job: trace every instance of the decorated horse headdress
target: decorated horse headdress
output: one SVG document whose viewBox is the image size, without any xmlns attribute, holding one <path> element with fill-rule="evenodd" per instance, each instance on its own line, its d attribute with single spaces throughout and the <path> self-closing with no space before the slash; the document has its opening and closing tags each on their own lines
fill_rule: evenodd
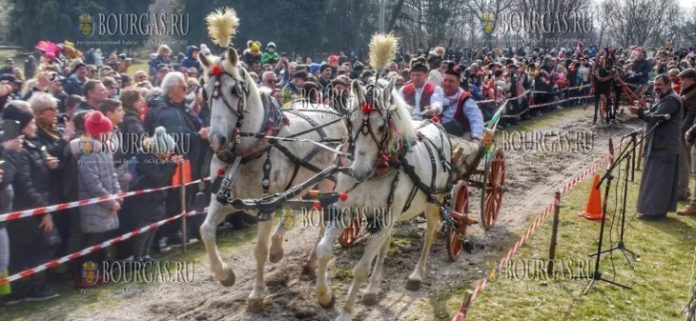
<svg viewBox="0 0 696 321">
<path fill-rule="evenodd" d="M 409 146 L 404 146 L 404 142 L 410 142 L 414 140 L 414 132 L 410 118 L 410 114 L 404 102 L 394 92 L 394 79 L 379 79 L 380 72 L 393 60 L 397 49 L 398 39 L 390 34 L 375 34 L 370 43 L 369 62 L 372 68 L 376 70 L 377 79 L 363 88 L 357 80 L 353 81 L 352 88 L 354 98 L 359 105 L 359 110 L 352 110 L 359 115 L 353 115 L 352 120 L 361 119 L 358 130 L 351 139 L 355 142 L 361 134 L 376 143 L 379 153 L 379 161 L 383 167 L 389 160 L 397 158 L 402 151 L 406 150 Z M 375 128 L 371 122 L 378 117 L 381 122 L 381 127 Z"/>
</svg>

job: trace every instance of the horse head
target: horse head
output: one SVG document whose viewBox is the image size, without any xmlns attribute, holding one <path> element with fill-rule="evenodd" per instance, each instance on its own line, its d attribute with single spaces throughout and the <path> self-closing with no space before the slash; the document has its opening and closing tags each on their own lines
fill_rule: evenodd
<svg viewBox="0 0 696 321">
<path fill-rule="evenodd" d="M 378 167 L 388 166 L 389 161 L 397 158 L 399 153 L 402 149 L 402 142 L 408 141 L 415 136 L 407 105 L 394 89 L 395 78 L 388 80 L 380 80 L 373 84 L 363 87 L 357 80 L 353 81 L 351 90 L 353 97 L 350 101 L 350 119 L 352 130 L 351 134 L 354 150 L 354 159 L 351 166 L 352 176 L 358 181 L 364 181 L 373 176 Z"/>
<path fill-rule="evenodd" d="M 260 118 L 254 111 L 260 104 L 260 99 L 254 82 L 247 71 L 239 64 L 239 57 L 235 48 L 227 48 L 225 54 L 221 57 L 199 53 L 199 60 L 205 70 L 204 99 L 211 112 L 211 126 L 209 134 L 209 139 L 212 149 L 220 156 L 221 152 L 234 150 L 239 143 L 240 134 L 243 126 L 249 127 L 250 123 L 254 123 L 253 119 L 244 119 L 253 117 Z"/>
</svg>

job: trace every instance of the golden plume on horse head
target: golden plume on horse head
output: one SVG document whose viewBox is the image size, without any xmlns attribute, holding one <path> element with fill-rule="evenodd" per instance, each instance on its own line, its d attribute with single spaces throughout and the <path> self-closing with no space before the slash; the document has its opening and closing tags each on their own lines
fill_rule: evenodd
<svg viewBox="0 0 696 321">
<path fill-rule="evenodd" d="M 207 25 L 208 34 L 213 43 L 226 50 L 226 57 L 222 61 L 222 67 L 226 72 L 236 76 L 235 68 L 239 59 L 237 52 L 232 45 L 233 38 L 236 34 L 240 22 L 236 12 L 234 9 L 228 7 L 226 8 L 220 8 L 206 16 L 205 20 Z M 207 75 L 214 71 L 219 72 L 220 67 L 212 68 L 217 63 L 209 61 L 204 54 L 199 54 L 199 59 L 205 68 Z"/>
</svg>

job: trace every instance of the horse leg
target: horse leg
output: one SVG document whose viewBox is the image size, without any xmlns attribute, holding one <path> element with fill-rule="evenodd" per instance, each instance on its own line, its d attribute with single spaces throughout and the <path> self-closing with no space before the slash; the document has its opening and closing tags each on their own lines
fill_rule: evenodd
<svg viewBox="0 0 696 321">
<path fill-rule="evenodd" d="M 221 259 L 216 242 L 216 228 L 221 223 L 228 213 L 225 213 L 224 205 L 217 201 L 215 193 L 213 194 L 206 218 L 204 222 L 200 227 L 200 234 L 206 248 L 210 262 L 211 270 L 217 279 L 224 286 L 232 286 L 235 281 L 235 277 L 234 273 Z"/>
<path fill-rule="evenodd" d="M 317 245 L 315 253 L 317 258 L 318 267 L 317 276 L 317 281 L 315 290 L 321 306 L 328 309 L 334 306 L 335 298 L 328 284 L 327 278 L 328 268 L 328 263 L 332 257 L 333 245 L 334 241 L 340 236 L 344 228 L 338 221 L 332 221 L 326 228 L 323 236 Z"/>
<path fill-rule="evenodd" d="M 418 262 L 414 270 L 409 277 L 407 283 L 406 288 L 410 290 L 418 290 L 420 287 L 425 268 L 432 244 L 439 226 L 440 221 L 439 210 L 436 206 L 429 204 L 426 208 L 426 221 L 425 242 Z"/>
<path fill-rule="evenodd" d="M 284 236 L 286 232 L 285 223 L 285 216 L 281 217 L 281 218 L 275 233 L 271 236 L 271 243 L 269 259 L 270 263 L 275 263 L 279 262 L 282 258 L 284 254 L 283 246 Z M 296 213 L 292 213 L 293 217 Z"/>
<path fill-rule="evenodd" d="M 257 244 L 255 249 L 256 267 L 256 275 L 255 284 L 251 293 L 249 296 L 248 309 L 251 312 L 260 312 L 263 308 L 263 302 L 265 294 L 264 273 L 264 269 L 269 250 L 269 246 L 268 243 L 270 234 L 272 227 L 272 220 L 267 220 L 265 221 L 259 221 L 258 225 Z"/>
<path fill-rule="evenodd" d="M 309 215 L 320 215 L 319 220 L 319 233 L 316 241 L 310 252 L 306 263 L 303 269 L 302 274 L 308 276 L 313 277 L 316 275 L 317 257 L 316 249 L 324 234 L 326 229 L 326 222 L 322 210 L 317 213 L 310 211 L 306 213 Z M 329 180 L 324 180 L 318 184 L 318 189 L 322 192 L 330 192 L 334 190 L 335 183 Z M 311 217 L 306 221 L 311 222 L 315 222 Z"/>
<path fill-rule="evenodd" d="M 373 269 L 372 275 L 370 277 L 365 293 L 364 293 L 362 301 L 364 305 L 371 306 L 377 303 L 378 299 L 378 294 L 382 278 L 384 261 L 391 242 L 391 236 L 389 236 L 382 246 L 378 255 L 377 260 Z"/>
<path fill-rule="evenodd" d="M 316 275 L 317 259 L 317 248 L 321 240 L 325 233 L 326 229 L 326 222 L 323 218 L 319 220 L 319 233 L 316 241 L 309 254 L 304 266 L 303 267 L 302 274 L 313 279 Z M 323 212 L 318 212 L 317 216 L 318 215 L 323 216 Z M 309 215 L 314 215 L 311 211 Z M 309 225 L 313 228 L 314 226 Z"/>
<path fill-rule="evenodd" d="M 367 279 L 369 274 L 371 265 L 378 253 L 382 248 L 385 242 L 391 237 L 391 228 L 383 227 L 382 231 L 372 235 L 373 237 L 369 239 L 369 240 L 364 253 L 360 260 L 353 269 L 353 281 L 348 294 L 348 297 L 335 321 L 348 321 L 352 320 L 351 315 L 356 298 L 360 287 L 363 281 Z"/>
</svg>

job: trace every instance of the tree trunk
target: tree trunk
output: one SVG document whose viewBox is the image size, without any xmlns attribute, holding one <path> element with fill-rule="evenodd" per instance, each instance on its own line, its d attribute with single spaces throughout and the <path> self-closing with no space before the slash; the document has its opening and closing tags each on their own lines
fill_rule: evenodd
<svg viewBox="0 0 696 321">
<path fill-rule="evenodd" d="M 389 32 L 389 31 L 393 30 L 394 26 L 404 4 L 405 0 L 399 0 L 393 9 L 391 15 L 389 22 L 385 28 L 385 32 Z"/>
</svg>

